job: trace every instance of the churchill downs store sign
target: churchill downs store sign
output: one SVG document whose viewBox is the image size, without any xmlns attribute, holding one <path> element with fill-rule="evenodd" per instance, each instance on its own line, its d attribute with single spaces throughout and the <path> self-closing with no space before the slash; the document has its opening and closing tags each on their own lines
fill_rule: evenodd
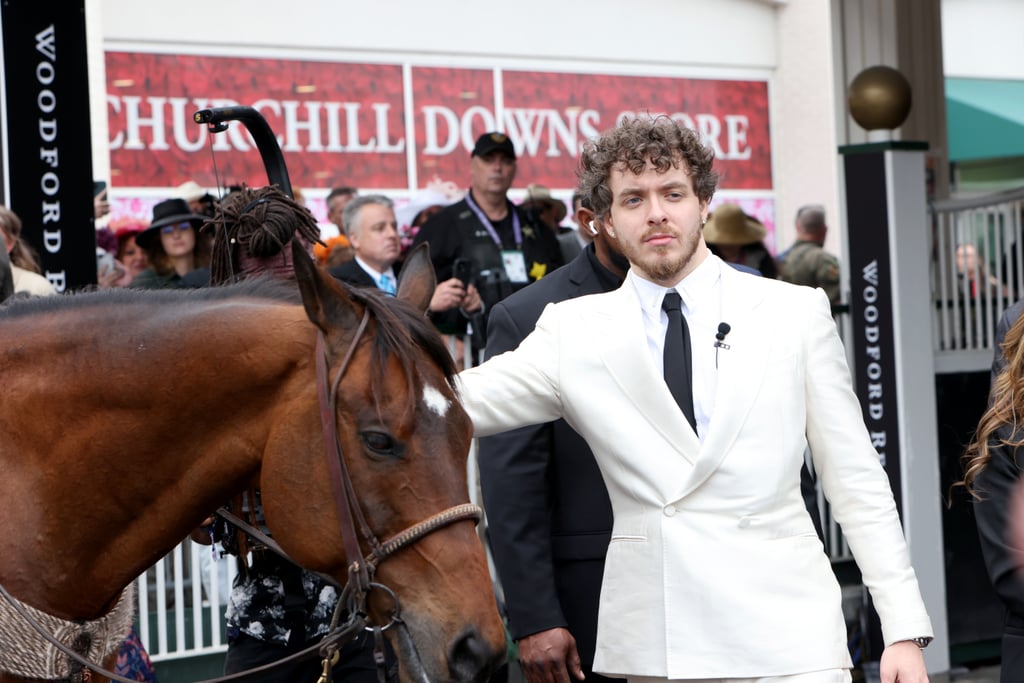
<svg viewBox="0 0 1024 683">
<path fill-rule="evenodd" d="M 520 160 L 517 185 L 535 182 L 554 188 L 573 188 L 576 159 L 582 142 L 633 113 L 665 113 L 698 130 L 715 150 L 724 189 L 768 190 L 772 188 L 767 83 L 762 80 L 719 80 L 374 64 L 110 52 L 106 55 L 112 182 L 115 187 L 173 187 L 190 178 L 207 187 L 215 186 L 208 131 L 192 122 L 192 112 L 205 107 L 245 104 L 260 110 L 278 136 L 294 186 L 323 189 L 337 183 L 384 189 L 417 188 L 436 178 L 466 182 L 467 158 L 476 136 L 488 130 L 505 130 L 514 141 Z M 229 132 L 212 137 L 221 184 L 265 184 L 266 179 L 259 156 L 243 128 L 234 125 Z"/>
</svg>

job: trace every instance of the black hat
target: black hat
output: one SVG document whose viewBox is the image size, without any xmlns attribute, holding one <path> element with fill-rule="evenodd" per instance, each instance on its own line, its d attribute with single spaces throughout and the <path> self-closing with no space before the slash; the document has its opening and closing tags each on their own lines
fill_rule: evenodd
<svg viewBox="0 0 1024 683">
<path fill-rule="evenodd" d="M 196 231 L 209 219 L 204 216 L 192 213 L 188 204 L 184 199 L 176 198 L 165 200 L 153 206 L 153 219 L 148 228 L 136 236 L 136 243 L 144 248 L 151 248 L 154 240 L 158 237 L 160 230 L 163 226 L 189 221 Z"/>
<path fill-rule="evenodd" d="M 504 151 L 511 159 L 516 160 L 515 148 L 511 140 L 506 134 L 499 132 L 489 132 L 482 135 L 477 139 L 474 147 L 471 156 L 485 156 L 496 150 Z"/>
</svg>

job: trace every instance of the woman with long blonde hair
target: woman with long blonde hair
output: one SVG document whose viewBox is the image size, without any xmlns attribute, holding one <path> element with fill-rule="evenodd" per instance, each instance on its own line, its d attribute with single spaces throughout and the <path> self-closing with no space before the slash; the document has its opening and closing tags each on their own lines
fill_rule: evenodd
<svg viewBox="0 0 1024 683">
<path fill-rule="evenodd" d="M 1024 318 L 1024 300 L 1006 310 L 997 328 L 997 350 L 993 364 L 989 406 L 982 416 L 975 434 L 965 453 L 965 472 L 962 484 L 974 499 L 976 524 L 989 577 L 1005 609 L 1002 649 L 1001 683 L 1024 682 L 1024 576 L 1020 573 L 1024 565 L 1024 549 L 1014 537 L 1013 527 L 1024 520 L 1012 520 L 1011 500 L 1021 494 L 1021 469 L 1024 456 Z"/>
</svg>

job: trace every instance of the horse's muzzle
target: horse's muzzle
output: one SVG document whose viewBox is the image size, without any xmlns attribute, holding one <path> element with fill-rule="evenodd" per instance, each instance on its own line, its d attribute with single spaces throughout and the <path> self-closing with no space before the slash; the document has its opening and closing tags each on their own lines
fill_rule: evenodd
<svg viewBox="0 0 1024 683">
<path fill-rule="evenodd" d="M 497 650 L 483 637 L 476 628 L 471 626 L 466 628 L 462 634 L 455 639 L 450 648 L 448 658 L 451 680 L 461 683 L 482 683 L 488 680 L 495 669 L 504 662 L 506 654 L 505 649 Z"/>
</svg>

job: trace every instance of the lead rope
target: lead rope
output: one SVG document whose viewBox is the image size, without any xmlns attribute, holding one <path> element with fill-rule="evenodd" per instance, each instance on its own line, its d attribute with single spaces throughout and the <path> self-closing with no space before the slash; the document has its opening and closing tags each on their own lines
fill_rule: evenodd
<svg viewBox="0 0 1024 683">
<path fill-rule="evenodd" d="M 137 683 L 136 680 L 123 677 L 111 671 L 103 669 L 57 639 L 30 614 L 25 609 L 18 600 L 11 595 L 4 586 L 0 583 L 0 594 L 23 619 L 44 639 L 78 666 L 81 678 L 77 679 L 83 683 L 90 680 L 92 671 L 117 683 Z M 321 643 L 316 643 L 311 646 L 279 660 L 238 673 L 205 680 L 199 683 L 231 683 L 249 678 L 310 657 L 315 654 L 319 654 Z M 338 631 L 330 635 L 332 642 L 339 643 L 354 638 L 356 634 L 365 627 L 365 621 L 358 618 L 350 618 Z M 333 622 L 332 628 L 336 627 L 337 622 Z M 71 681 L 75 680 L 72 674 Z"/>
</svg>

